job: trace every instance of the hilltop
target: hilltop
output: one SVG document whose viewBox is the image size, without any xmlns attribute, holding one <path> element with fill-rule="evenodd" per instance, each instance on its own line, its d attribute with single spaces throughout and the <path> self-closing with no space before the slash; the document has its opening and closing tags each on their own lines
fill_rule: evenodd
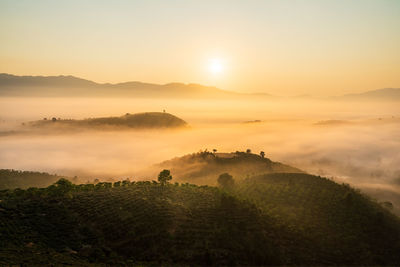
<svg viewBox="0 0 400 267">
<path fill-rule="evenodd" d="M 44 118 L 46 119 L 30 122 L 25 124 L 26 127 L 35 129 L 60 129 L 64 130 L 73 129 L 115 129 L 125 129 L 129 128 L 136 129 L 163 128 L 175 128 L 184 127 L 188 125 L 185 121 L 171 114 L 163 112 L 145 112 L 147 113 L 128 114 L 130 113 L 117 117 L 112 117 L 92 118 L 80 120 L 66 119 L 60 119 L 54 118 L 50 119 Z"/>
<path fill-rule="evenodd" d="M 207 151 L 203 151 L 187 155 L 162 162 L 152 167 L 154 169 L 158 169 L 162 168 L 171 170 L 179 181 L 200 184 L 216 185 L 218 176 L 220 173 L 228 172 L 233 175 L 236 179 L 243 179 L 250 176 L 266 173 L 277 173 L 281 172 L 302 173 L 303 171 L 294 167 L 277 162 L 275 162 L 264 156 L 251 153 L 237 151 L 230 153 L 215 153 Z"/>
</svg>

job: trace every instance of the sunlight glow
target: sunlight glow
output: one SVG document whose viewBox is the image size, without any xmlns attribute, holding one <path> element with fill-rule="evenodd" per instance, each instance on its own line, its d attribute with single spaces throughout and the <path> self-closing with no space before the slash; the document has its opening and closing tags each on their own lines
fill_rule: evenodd
<svg viewBox="0 0 400 267">
<path fill-rule="evenodd" d="M 224 67 L 220 59 L 214 59 L 210 60 L 208 68 L 211 73 L 214 74 L 218 74 L 222 72 L 224 68 Z"/>
</svg>

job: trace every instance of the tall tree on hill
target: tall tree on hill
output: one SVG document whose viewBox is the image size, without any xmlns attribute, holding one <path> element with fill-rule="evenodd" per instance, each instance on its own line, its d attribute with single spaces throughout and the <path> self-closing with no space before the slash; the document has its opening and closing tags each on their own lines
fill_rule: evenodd
<svg viewBox="0 0 400 267">
<path fill-rule="evenodd" d="M 172 176 L 170 174 L 170 170 L 167 170 L 165 169 L 159 173 L 158 177 L 158 181 L 159 181 L 161 185 L 166 185 L 170 179 L 171 180 L 172 180 Z"/>
</svg>

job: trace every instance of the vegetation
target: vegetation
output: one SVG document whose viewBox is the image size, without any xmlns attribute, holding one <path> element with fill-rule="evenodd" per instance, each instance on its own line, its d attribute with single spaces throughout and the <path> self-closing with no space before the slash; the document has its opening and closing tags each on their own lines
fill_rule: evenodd
<svg viewBox="0 0 400 267">
<path fill-rule="evenodd" d="M 79 129 L 83 128 L 102 129 L 128 128 L 174 128 L 187 126 L 187 123 L 183 120 L 171 114 L 163 112 L 148 112 L 144 113 L 131 114 L 127 113 L 123 116 L 117 117 L 91 118 L 82 120 L 62 119 L 58 119 L 54 117 L 50 120 L 46 119 L 31 122 L 25 125 L 29 127 L 52 129 Z"/>
<path fill-rule="evenodd" d="M 234 184 L 234 180 L 232 176 L 231 175 L 227 173 L 224 173 L 219 176 L 217 181 L 218 181 L 219 186 L 226 189 L 229 189 L 233 188 Z"/>
<path fill-rule="evenodd" d="M 172 181 L 172 176 L 170 175 L 170 171 L 165 169 L 163 171 L 162 170 L 158 176 L 158 181 L 159 181 L 161 185 L 166 185 L 171 179 Z"/>
<path fill-rule="evenodd" d="M 217 185 L 217 178 L 219 174 L 228 173 L 234 176 L 236 180 L 241 180 L 247 177 L 266 173 L 281 172 L 300 173 L 304 172 L 299 169 L 277 162 L 272 161 L 264 155 L 259 155 L 250 153 L 237 151 L 233 153 L 219 153 L 206 151 L 200 151 L 200 152 L 187 155 L 163 162 L 153 167 L 153 169 L 169 169 L 174 174 L 174 178 L 182 182 L 188 182 L 198 184 Z"/>
<path fill-rule="evenodd" d="M 192 169 L 183 180 L 194 181 L 198 175 L 209 175 L 219 187 L 172 183 L 171 169 L 165 168 L 158 175 L 158 181 L 135 181 L 99 182 L 78 185 L 62 177 L 41 173 L 0 170 L 2 181 L 13 181 L 7 184 L 9 188 L 31 181 L 46 183 L 53 179 L 58 179 L 52 184 L 45 188 L 9 189 L 0 191 L 0 265 L 134 265 L 365 265 L 400 265 L 400 219 L 392 214 L 393 204 L 389 202 L 378 203 L 346 184 L 339 184 L 329 179 L 299 172 L 291 173 L 287 171 L 295 168 L 274 162 L 264 156 L 245 152 L 221 153 L 204 151 L 169 161 L 178 171 L 180 166 L 187 170 Z M 245 175 L 253 167 L 255 175 Z"/>
<path fill-rule="evenodd" d="M 302 173 L 272 173 L 246 179 L 237 184 L 234 194 L 255 204 L 261 209 L 263 213 L 276 220 L 278 224 L 290 230 L 295 238 L 290 240 L 291 245 L 284 245 L 286 253 L 295 256 L 291 259 L 297 264 L 340 265 L 400 265 L 400 219 L 384 208 L 388 204 L 379 204 L 358 191 L 345 184 L 340 185 L 328 179 Z"/>
<path fill-rule="evenodd" d="M 91 263 L 112 265 L 137 264 L 143 263 L 157 265 L 163 264 L 202 265 L 260 265 L 270 263 L 276 264 L 280 262 L 278 249 L 274 244 L 273 232 L 265 232 L 273 226 L 266 216 L 262 216 L 258 209 L 251 203 L 239 200 L 223 193 L 216 188 L 186 184 L 169 184 L 162 186 L 155 182 L 123 182 L 74 185 L 64 180 L 46 188 L 8 191 L 1 192 L 0 213 L 0 265 L 24 264 L 33 265 L 65 264 L 74 265 L 83 265 Z"/>
<path fill-rule="evenodd" d="M 23 171 L 4 169 L 0 169 L 0 190 L 5 189 L 23 188 L 36 187 L 46 187 L 52 184 L 61 178 L 61 176 L 53 175 L 47 173 L 39 172 L 27 171 Z"/>
<path fill-rule="evenodd" d="M 168 184 L 164 178 L 171 176 L 167 169 L 159 174 L 163 185 L 155 181 L 136 182 L 124 181 L 76 185 L 63 178 L 47 188 L 37 188 L 6 190 L 0 191 L 0 265 L 26 264 L 31 265 L 90 265 L 301 265 L 400 265 L 400 220 L 378 204 L 347 185 L 340 185 L 328 179 L 300 173 L 273 173 L 248 178 L 231 185 L 229 192 L 215 187 L 186 184 Z M 227 180 L 234 181 L 229 174 L 222 174 Z"/>
</svg>

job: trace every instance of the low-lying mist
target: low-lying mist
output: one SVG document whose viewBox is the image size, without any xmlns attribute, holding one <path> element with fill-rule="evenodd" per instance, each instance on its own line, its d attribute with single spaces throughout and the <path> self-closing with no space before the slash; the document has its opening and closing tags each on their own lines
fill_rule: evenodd
<svg viewBox="0 0 400 267">
<path fill-rule="evenodd" d="M 86 131 L 74 133 L 4 135 L 0 137 L 0 168 L 40 171 L 80 177 L 83 182 L 87 180 L 132 177 L 136 179 L 156 179 L 142 172 L 149 166 L 168 159 L 206 149 L 211 150 L 215 148 L 220 152 L 244 151 L 249 148 L 254 154 L 264 150 L 267 158 L 288 164 L 313 174 L 330 177 L 342 182 L 349 183 L 382 200 L 391 200 L 395 206 L 400 207 L 400 127 L 399 110 L 395 103 L 389 104 L 357 103 L 338 103 L 321 100 L 255 100 L 243 102 L 236 100 L 219 101 L 213 100 L 176 100 L 164 99 L 154 100 L 110 99 L 4 98 L 0 100 L 1 130 L 17 129 L 22 122 L 54 117 L 78 119 L 103 116 L 118 116 L 130 112 L 160 111 L 164 109 L 189 123 L 190 128 L 179 130 L 164 130 Z"/>
</svg>

